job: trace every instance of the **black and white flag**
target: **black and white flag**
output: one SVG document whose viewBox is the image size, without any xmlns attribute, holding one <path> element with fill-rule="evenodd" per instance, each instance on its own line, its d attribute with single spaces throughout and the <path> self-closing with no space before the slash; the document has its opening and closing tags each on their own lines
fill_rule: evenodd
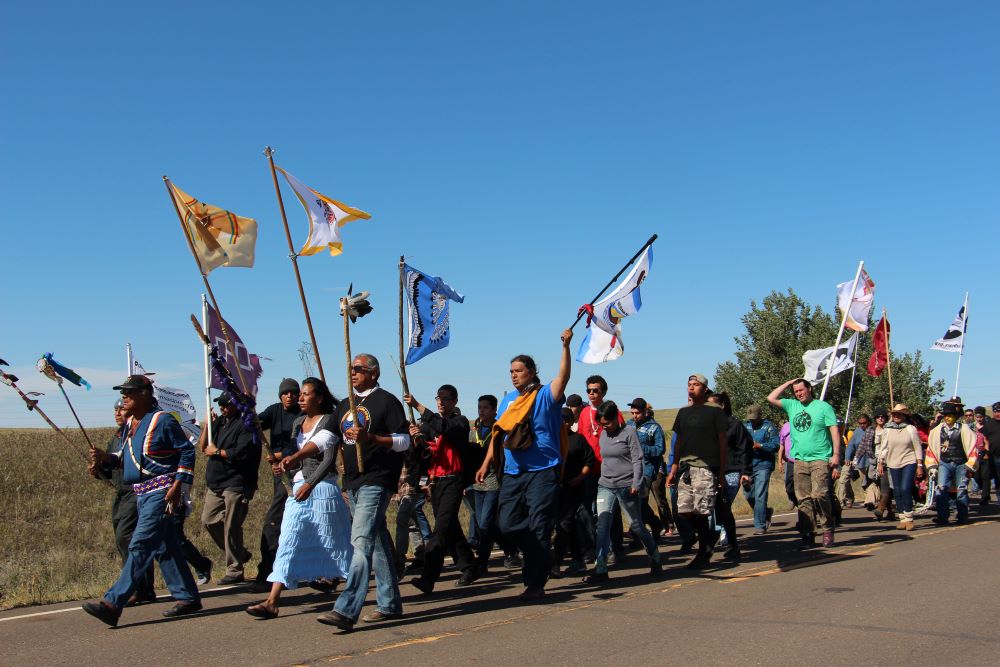
<svg viewBox="0 0 1000 667">
<path fill-rule="evenodd" d="M 849 339 L 842 341 L 834 356 L 834 347 L 808 351 L 804 353 L 802 358 L 805 368 L 804 378 L 814 385 L 825 381 L 828 368 L 832 367 L 831 377 L 854 367 L 854 357 L 859 334 L 855 333 Z"/>
<path fill-rule="evenodd" d="M 936 341 L 931 349 L 955 352 L 961 352 L 964 342 L 964 336 L 967 330 L 966 306 L 963 305 L 944 336 Z"/>
</svg>

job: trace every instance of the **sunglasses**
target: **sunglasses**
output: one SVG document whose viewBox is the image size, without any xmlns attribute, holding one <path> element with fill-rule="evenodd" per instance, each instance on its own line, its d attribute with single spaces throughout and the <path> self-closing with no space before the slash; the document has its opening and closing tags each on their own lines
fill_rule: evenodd
<svg viewBox="0 0 1000 667">
<path fill-rule="evenodd" d="M 360 365 L 355 365 L 351 367 L 352 373 L 358 373 L 358 374 L 371 372 L 368 368 Z"/>
<path fill-rule="evenodd" d="M 598 388 L 587 388 L 586 392 L 589 394 L 598 394 L 602 391 Z"/>
<path fill-rule="evenodd" d="M 450 396 L 442 395 L 438 395 L 434 397 L 437 401 L 444 402 L 449 401 L 453 401 L 457 400 L 457 399 Z"/>
</svg>

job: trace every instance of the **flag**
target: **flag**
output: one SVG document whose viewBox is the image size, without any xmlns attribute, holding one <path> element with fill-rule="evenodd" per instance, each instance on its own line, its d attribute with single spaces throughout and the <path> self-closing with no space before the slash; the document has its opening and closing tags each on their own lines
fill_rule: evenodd
<svg viewBox="0 0 1000 667">
<path fill-rule="evenodd" d="M 885 316 L 877 325 L 872 338 L 873 351 L 868 362 L 867 370 L 869 375 L 875 377 L 880 376 L 888 364 L 889 358 L 889 335 L 891 331 L 890 324 Z"/>
<path fill-rule="evenodd" d="M 593 304 L 584 306 L 582 310 L 588 313 L 587 334 L 581 343 L 576 359 L 580 362 L 594 364 L 606 362 L 619 358 L 623 353 L 623 345 L 621 335 L 621 319 L 639 312 L 641 305 L 640 285 L 647 279 L 653 258 L 651 246 L 646 249 L 628 275 L 608 296 Z"/>
<path fill-rule="evenodd" d="M 168 181 L 173 196 L 182 217 L 184 230 L 193 247 L 198 262 L 205 274 L 220 266 L 252 267 L 254 262 L 254 254 L 257 231 L 257 224 L 255 220 L 237 215 L 229 211 L 201 202 L 182 191 L 173 183 Z"/>
<path fill-rule="evenodd" d="M 332 199 L 308 187 L 280 167 L 276 167 L 286 178 L 309 217 L 309 235 L 299 255 L 313 255 L 328 247 L 332 257 L 342 253 L 342 244 L 339 228 L 350 222 L 361 219 L 370 219 L 370 214 Z"/>
<path fill-rule="evenodd" d="M 404 263 L 404 290 L 406 294 L 408 307 L 408 348 L 405 362 L 408 366 L 429 354 L 447 346 L 450 339 L 450 301 L 464 303 L 464 296 L 456 291 L 439 277 L 432 277 Z"/>
<path fill-rule="evenodd" d="M 45 353 L 37 362 L 36 367 L 39 371 L 54 381 L 58 384 L 62 384 L 62 378 L 77 386 L 85 386 L 88 391 L 91 389 L 91 384 L 74 371 L 66 367 L 54 360 L 51 353 Z"/>
<path fill-rule="evenodd" d="M 206 334 L 211 342 L 217 349 L 221 362 L 230 372 L 239 385 L 241 375 L 247 386 L 245 391 L 255 398 L 257 391 L 257 381 L 262 375 L 262 369 L 258 355 L 251 354 L 231 325 L 225 322 L 225 327 L 228 332 L 237 359 L 234 359 L 227 344 L 223 329 L 223 321 L 212 306 L 207 304 L 207 323 Z M 212 373 L 211 387 L 222 390 L 227 389 L 219 372 L 213 368 Z"/>
<path fill-rule="evenodd" d="M 854 355 L 859 334 L 855 333 L 848 339 L 842 342 L 836 349 L 836 355 L 833 355 L 834 347 L 808 351 L 804 353 L 802 358 L 805 369 L 803 377 L 811 383 L 816 384 L 824 382 L 831 364 L 831 356 L 833 356 L 831 377 L 854 367 Z"/>
<path fill-rule="evenodd" d="M 178 422 L 183 424 L 197 421 L 197 413 L 195 405 L 190 395 L 181 389 L 164 386 L 154 382 L 153 387 L 153 395 L 159 404 L 160 409 L 172 414 Z M 139 361 L 132 357 L 130 375 L 137 375 L 152 376 L 156 373 L 147 371 Z"/>
<path fill-rule="evenodd" d="M 938 339 L 931 348 L 932 349 L 954 352 L 961 352 L 964 342 L 964 336 L 967 330 L 967 326 L 966 309 L 964 304 L 960 309 L 955 319 L 942 338 Z"/>
<path fill-rule="evenodd" d="M 853 280 L 837 285 L 838 305 L 842 313 L 847 313 L 845 328 L 863 332 L 868 330 L 868 315 L 873 301 L 875 284 L 863 268 L 857 283 L 857 287 L 852 298 L 851 293 L 851 288 L 854 283 Z"/>
</svg>

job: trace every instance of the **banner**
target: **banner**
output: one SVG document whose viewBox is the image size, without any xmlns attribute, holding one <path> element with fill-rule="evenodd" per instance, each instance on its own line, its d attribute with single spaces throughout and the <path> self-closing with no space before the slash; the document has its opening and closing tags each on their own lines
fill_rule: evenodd
<svg viewBox="0 0 1000 667">
<path fill-rule="evenodd" d="M 607 296 L 592 305 L 583 306 L 583 309 L 588 313 L 587 334 L 581 343 L 576 359 L 581 362 L 592 364 L 602 363 L 616 359 L 622 356 L 624 350 L 621 334 L 621 320 L 638 312 L 642 305 L 641 301 L 640 286 L 648 276 L 653 257 L 651 245 L 645 251 L 625 279 Z"/>
<path fill-rule="evenodd" d="M 215 206 L 201 202 L 181 190 L 171 182 L 169 186 L 182 218 L 184 230 L 193 247 L 199 264 L 206 275 L 219 266 L 253 267 L 254 255 L 257 232 L 257 222 L 253 219 L 240 216 Z"/>
<path fill-rule="evenodd" d="M 855 331 L 865 332 L 868 328 L 868 317 L 873 301 L 875 284 L 865 270 L 862 269 L 853 298 L 851 294 L 851 288 L 854 283 L 853 280 L 837 285 L 837 291 L 838 307 L 842 313 L 847 313 L 845 328 Z"/>
<path fill-rule="evenodd" d="M 197 419 L 196 408 L 190 395 L 181 389 L 161 385 L 153 381 L 153 394 L 161 409 L 172 414 L 179 423 L 195 423 Z M 127 349 L 131 367 L 127 375 L 143 375 L 150 378 L 156 373 L 147 371 L 144 367 L 132 354 L 131 345 L 127 344 Z"/>
<path fill-rule="evenodd" d="M 873 335 L 872 340 L 873 350 L 867 366 L 867 371 L 870 376 L 876 377 L 880 376 L 888 364 L 889 358 L 889 336 L 891 328 L 887 317 L 883 317 L 878 324 Z"/>
<path fill-rule="evenodd" d="M 217 347 L 220 359 L 239 385 L 241 376 L 246 385 L 246 390 L 251 396 L 256 397 L 257 389 L 257 381 L 263 373 L 259 356 L 250 353 L 231 325 L 225 323 L 236 357 L 232 356 L 222 329 L 222 320 L 210 304 L 206 306 L 208 315 L 206 334 L 213 345 Z M 225 386 L 219 373 L 213 367 L 211 387 L 216 389 L 225 390 Z"/>
<path fill-rule="evenodd" d="M 352 221 L 371 218 L 370 214 L 330 198 L 314 190 L 298 180 L 282 168 L 275 168 L 283 174 L 305 210 L 309 219 L 309 232 L 306 242 L 298 254 L 306 256 L 318 253 L 327 248 L 332 256 L 342 254 L 342 243 L 339 228 Z"/>
<path fill-rule="evenodd" d="M 831 365 L 831 356 L 833 362 L 830 377 L 854 367 L 854 354 L 858 339 L 858 334 L 854 333 L 848 340 L 842 342 L 833 356 L 834 347 L 815 350 L 810 350 L 804 353 L 802 358 L 805 369 L 804 378 L 814 384 L 818 384 L 825 381 L 827 374 L 827 370 Z"/>
<path fill-rule="evenodd" d="M 450 314 L 449 301 L 464 303 L 464 296 L 457 292 L 440 278 L 430 276 L 404 263 L 403 285 L 408 305 L 408 349 L 405 362 L 408 366 L 431 353 L 447 346 L 450 340 Z"/>
<path fill-rule="evenodd" d="M 960 309 L 955 319 L 948 329 L 945 335 L 934 343 L 931 349 L 953 352 L 961 352 L 964 342 L 964 336 L 967 330 L 967 326 L 966 309 L 964 304 Z"/>
</svg>

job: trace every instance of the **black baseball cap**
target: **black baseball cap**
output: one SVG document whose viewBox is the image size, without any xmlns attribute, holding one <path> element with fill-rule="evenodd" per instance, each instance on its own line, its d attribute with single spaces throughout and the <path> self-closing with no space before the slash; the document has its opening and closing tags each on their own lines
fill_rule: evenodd
<svg viewBox="0 0 1000 667">
<path fill-rule="evenodd" d="M 223 391 L 214 401 L 220 405 L 228 405 L 233 403 L 233 397 L 231 393 L 227 391 Z"/>
<path fill-rule="evenodd" d="M 152 389 L 153 382 L 145 375 L 130 375 L 119 385 L 113 387 L 113 390 L 118 391 L 141 389 Z"/>
<path fill-rule="evenodd" d="M 628 404 L 628 407 L 643 411 L 647 410 L 647 403 L 642 397 L 636 398 Z"/>
</svg>

